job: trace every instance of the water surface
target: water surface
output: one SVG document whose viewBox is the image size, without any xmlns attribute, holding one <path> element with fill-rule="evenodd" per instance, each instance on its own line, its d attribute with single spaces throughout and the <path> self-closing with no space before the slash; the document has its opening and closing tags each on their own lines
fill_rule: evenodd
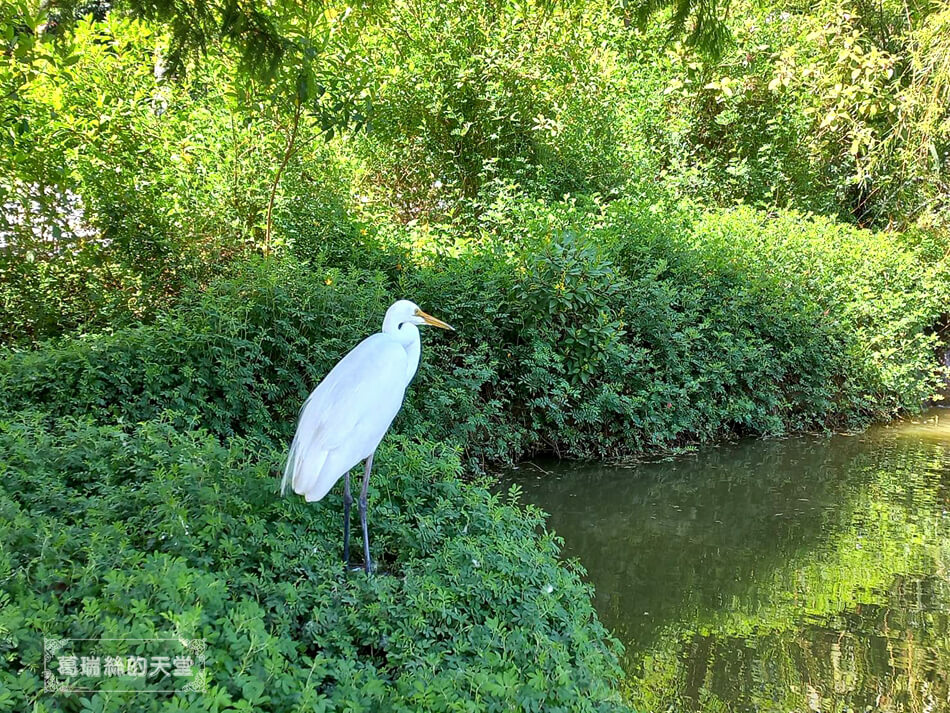
<svg viewBox="0 0 950 713">
<path fill-rule="evenodd" d="M 749 441 L 707 450 L 698 455 L 622 468 L 543 462 L 521 465 L 505 482 L 521 485 L 524 499 L 551 513 L 550 524 L 565 540 L 565 555 L 581 560 L 596 591 L 595 604 L 603 621 L 624 644 L 628 695 L 641 711 L 950 711 L 950 410 L 935 409 L 915 421 L 874 428 L 862 434 Z"/>
</svg>

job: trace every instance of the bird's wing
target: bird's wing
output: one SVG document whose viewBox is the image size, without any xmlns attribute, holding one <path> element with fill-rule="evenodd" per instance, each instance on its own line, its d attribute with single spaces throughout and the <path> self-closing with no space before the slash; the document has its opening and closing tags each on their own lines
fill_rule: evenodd
<svg viewBox="0 0 950 713">
<path fill-rule="evenodd" d="M 389 336 L 379 333 L 367 338 L 344 357 L 330 372 L 310 395 L 301 409 L 296 432 L 284 472 L 282 493 L 290 484 L 296 493 L 304 495 L 308 501 L 320 500 L 343 474 L 374 451 L 401 406 L 407 382 L 408 357 L 404 348 Z"/>
</svg>

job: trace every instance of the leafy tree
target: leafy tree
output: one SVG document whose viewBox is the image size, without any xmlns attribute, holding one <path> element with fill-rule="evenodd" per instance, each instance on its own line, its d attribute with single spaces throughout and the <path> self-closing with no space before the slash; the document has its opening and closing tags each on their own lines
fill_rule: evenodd
<svg viewBox="0 0 950 713">
<path fill-rule="evenodd" d="M 655 15 L 662 14 L 667 16 L 667 27 L 670 38 L 683 37 L 688 45 L 698 48 L 716 58 L 728 43 L 731 37 L 726 20 L 731 6 L 731 0 L 619 0 L 619 8 L 628 23 L 637 23 L 642 29 Z"/>
</svg>

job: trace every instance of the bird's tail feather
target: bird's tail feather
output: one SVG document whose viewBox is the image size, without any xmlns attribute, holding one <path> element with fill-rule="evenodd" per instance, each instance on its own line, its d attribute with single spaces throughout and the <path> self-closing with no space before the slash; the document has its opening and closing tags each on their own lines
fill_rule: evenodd
<svg viewBox="0 0 950 713">
<path fill-rule="evenodd" d="M 321 476 L 328 459 L 329 452 L 325 450 L 316 450 L 312 448 L 308 448 L 306 453 L 302 457 L 298 458 L 292 482 L 293 488 L 296 493 L 304 496 L 308 502 L 321 499 L 326 492 L 321 492 Z"/>
<path fill-rule="evenodd" d="M 298 494 L 307 496 L 308 501 L 321 499 L 324 493 L 316 497 L 313 492 L 320 489 L 320 476 L 329 455 L 327 450 L 319 449 L 315 450 L 312 442 L 302 449 L 299 440 L 295 438 L 289 453 L 281 484 L 281 495 L 286 495 L 289 486 Z"/>
<path fill-rule="evenodd" d="M 296 431 L 288 455 L 284 470 L 280 488 L 281 497 L 287 495 L 287 488 L 294 485 L 301 465 L 302 456 L 306 457 L 306 452 L 302 453 L 303 441 L 301 434 L 306 432 L 311 426 L 304 422 L 307 415 L 307 408 L 315 396 L 315 391 L 303 403 L 298 413 Z"/>
</svg>

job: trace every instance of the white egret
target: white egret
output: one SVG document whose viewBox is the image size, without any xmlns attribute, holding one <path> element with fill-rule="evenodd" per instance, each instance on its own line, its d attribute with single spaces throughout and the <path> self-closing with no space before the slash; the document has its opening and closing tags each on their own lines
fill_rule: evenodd
<svg viewBox="0 0 950 713">
<path fill-rule="evenodd" d="M 398 300 L 387 310 L 381 331 L 365 339 L 340 360 L 308 397 L 302 408 L 284 472 L 281 488 L 282 495 L 289 485 L 308 502 L 320 501 L 340 478 L 344 476 L 344 559 L 349 569 L 349 539 L 350 507 L 353 500 L 350 489 L 350 469 L 364 461 L 364 473 L 359 503 L 364 550 L 364 566 L 367 573 L 372 570 L 367 523 L 367 493 L 374 453 L 402 405 L 406 389 L 418 369 L 421 348 L 418 325 L 426 324 L 454 331 L 450 325 L 425 313 L 412 301 Z"/>
</svg>

